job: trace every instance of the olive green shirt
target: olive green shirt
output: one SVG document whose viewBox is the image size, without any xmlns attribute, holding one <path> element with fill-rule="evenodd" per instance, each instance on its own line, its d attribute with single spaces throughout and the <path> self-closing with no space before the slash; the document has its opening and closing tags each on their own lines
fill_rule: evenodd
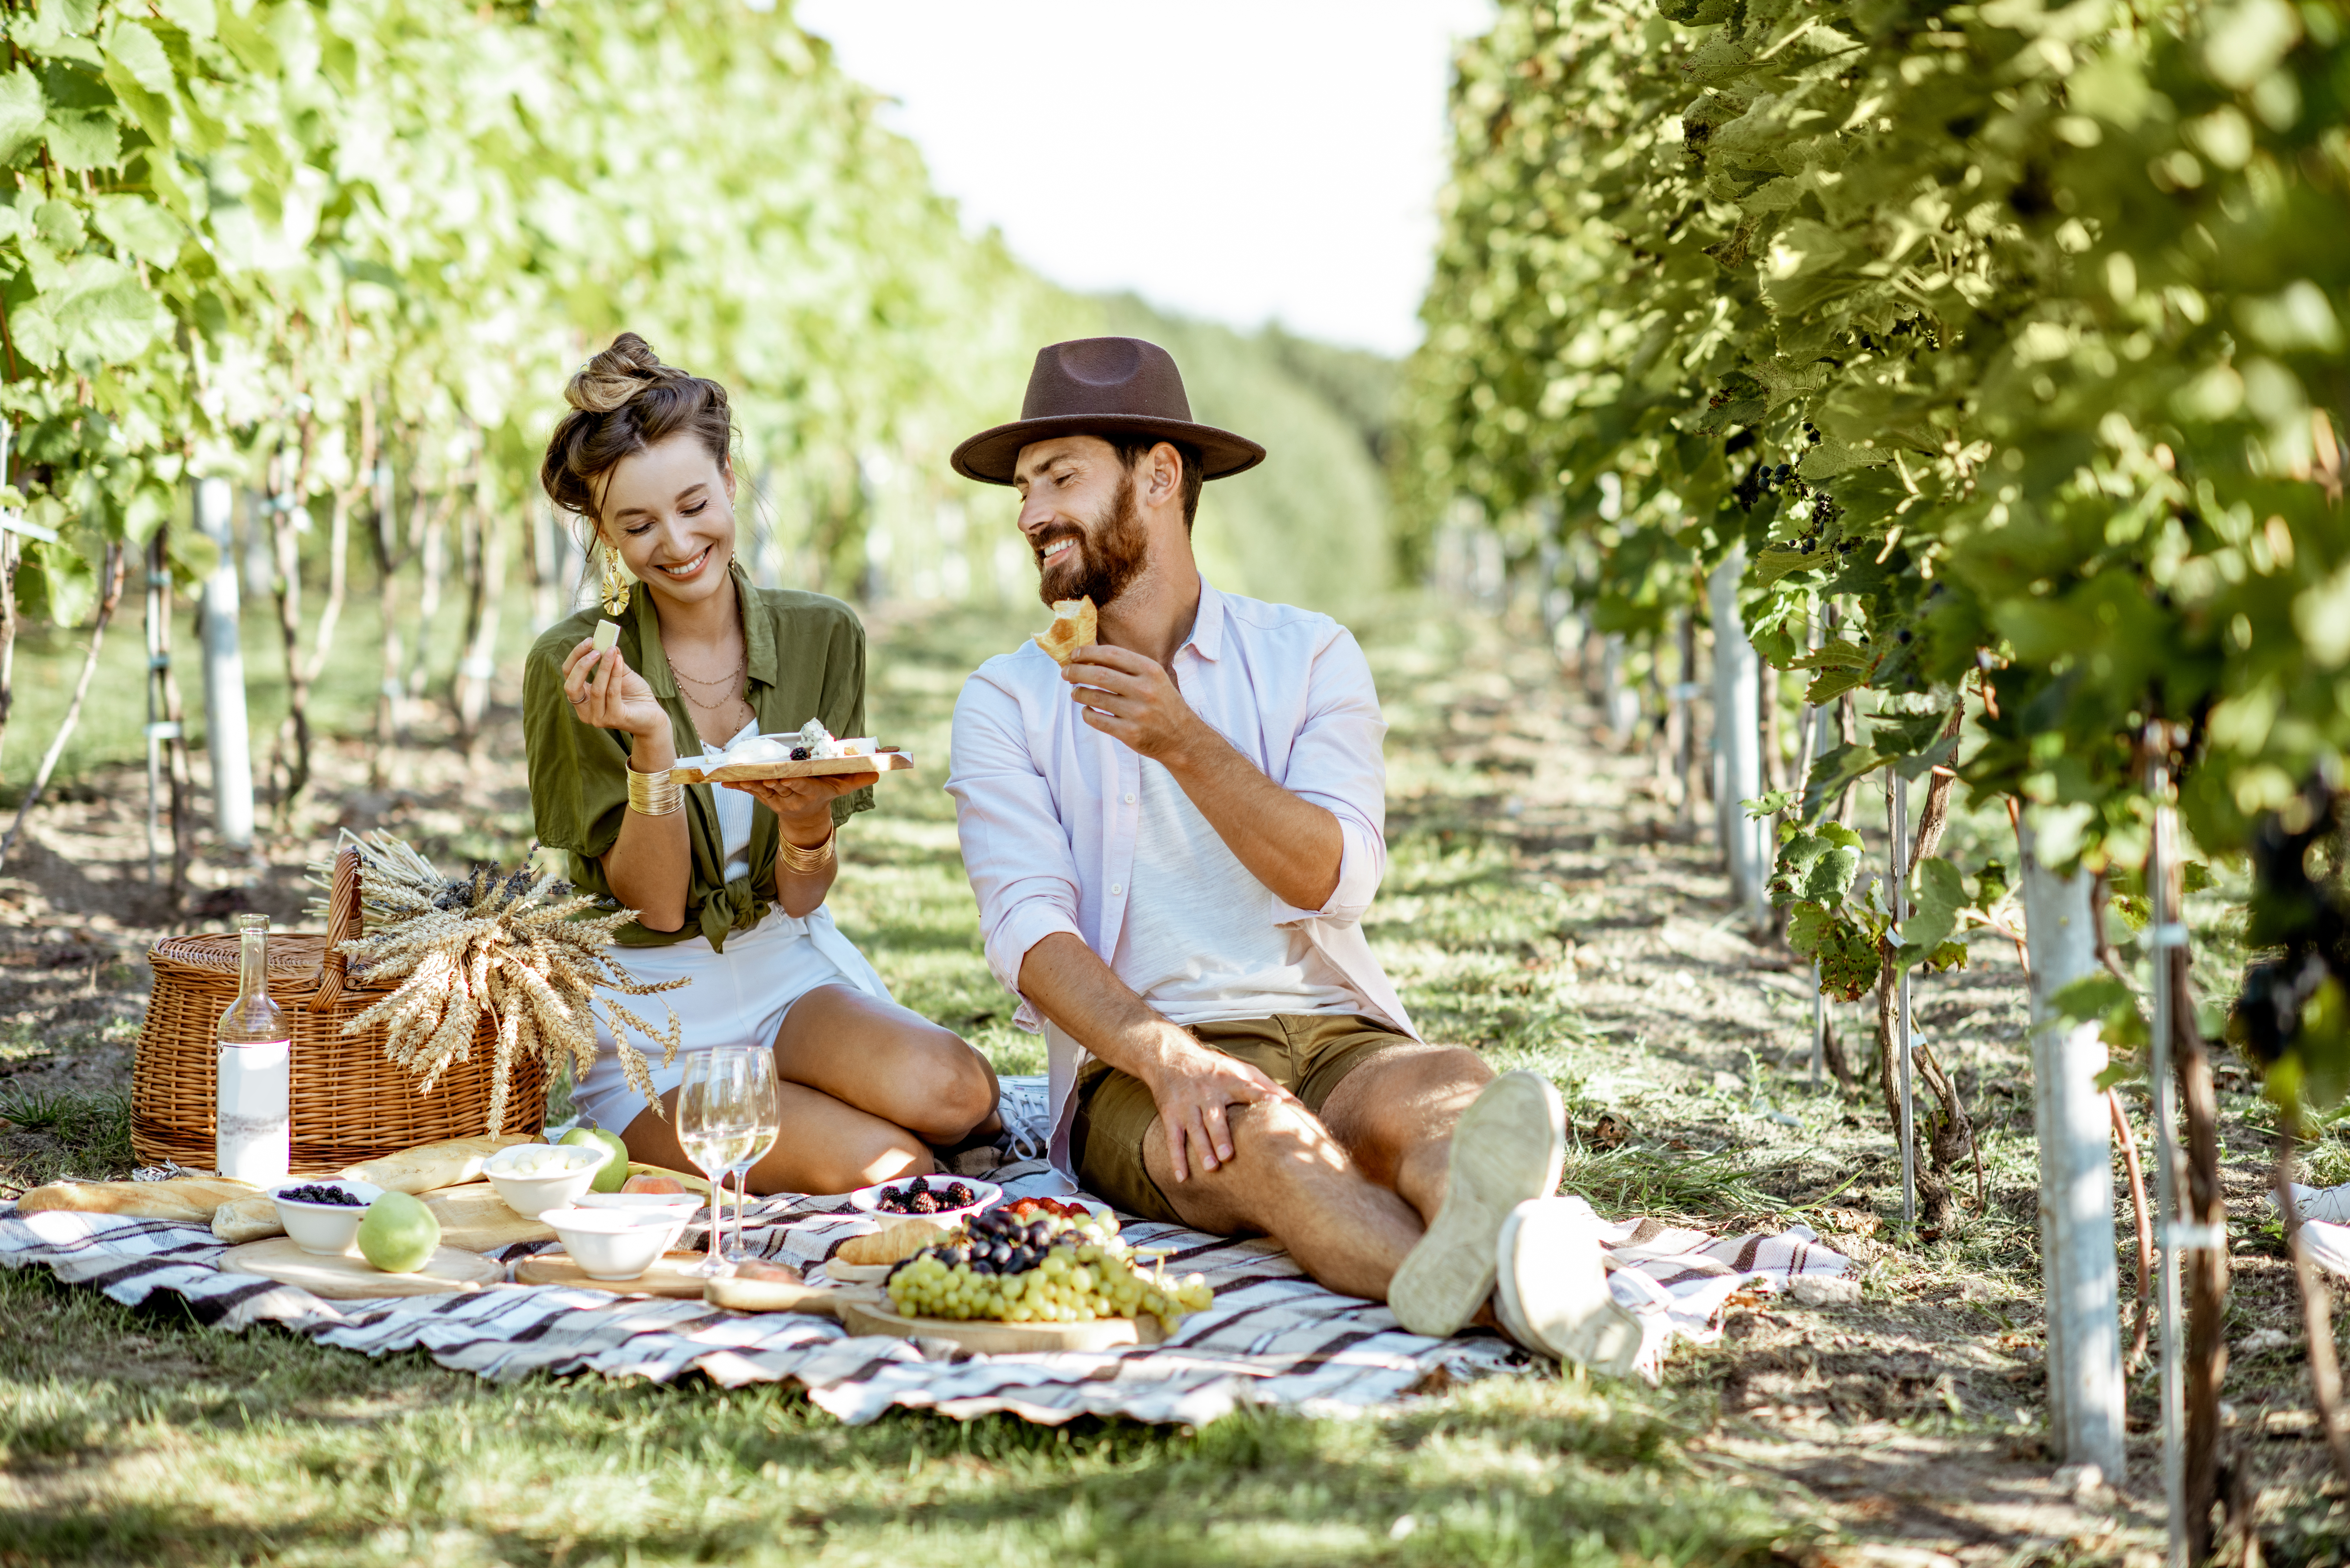
<svg viewBox="0 0 2350 1568">
<path fill-rule="evenodd" d="M 529 784 L 537 836 L 544 845 L 568 852 L 570 878 L 586 891 L 613 898 L 600 860 L 617 842 L 628 805 L 628 763 L 633 736 L 585 724 L 574 713 L 563 690 L 563 663 L 604 615 L 593 606 L 554 626 L 535 642 L 525 665 L 523 706 Z M 795 732 L 813 716 L 838 737 L 864 734 L 865 637 L 852 608 L 839 601 L 805 591 L 754 588 L 738 565 L 731 568 L 743 613 L 747 698 L 763 733 Z M 684 924 L 676 931 L 653 930 L 633 921 L 619 928 L 614 940 L 624 946 L 662 946 L 702 935 L 721 951 L 727 933 L 756 925 L 775 901 L 778 819 L 763 805 L 754 807 L 745 877 L 730 881 L 711 784 L 695 784 L 683 790 L 692 863 Z M 619 647 L 629 668 L 644 677 L 671 722 L 676 753 L 682 762 L 699 755 L 704 747 L 662 650 L 658 616 L 645 585 L 637 583 L 620 617 Z M 837 797 L 830 807 L 836 825 L 874 805 L 868 787 Z"/>
</svg>

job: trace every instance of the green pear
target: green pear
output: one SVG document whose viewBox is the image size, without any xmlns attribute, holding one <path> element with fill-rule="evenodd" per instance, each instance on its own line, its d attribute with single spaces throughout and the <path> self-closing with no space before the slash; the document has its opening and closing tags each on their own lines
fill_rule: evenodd
<svg viewBox="0 0 2350 1568">
<path fill-rule="evenodd" d="M 629 1155 L 626 1145 L 617 1134 L 598 1128 L 581 1127 L 565 1134 L 559 1142 L 568 1146 L 603 1147 L 609 1151 L 610 1158 L 597 1170 L 589 1189 L 598 1193 L 617 1192 L 629 1177 Z"/>
<path fill-rule="evenodd" d="M 418 1272 L 430 1261 L 440 1243 L 440 1223 L 428 1207 L 415 1197 L 396 1191 L 384 1193 L 370 1204 L 359 1227 L 357 1241 L 361 1254 L 374 1268 L 390 1274 Z"/>
</svg>

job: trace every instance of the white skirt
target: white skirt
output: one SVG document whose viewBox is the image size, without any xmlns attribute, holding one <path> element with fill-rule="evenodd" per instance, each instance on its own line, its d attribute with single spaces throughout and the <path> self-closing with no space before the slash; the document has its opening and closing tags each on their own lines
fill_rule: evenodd
<svg viewBox="0 0 2350 1568">
<path fill-rule="evenodd" d="M 837 928 L 825 908 L 799 919 L 775 907 L 754 928 L 728 934 L 723 953 L 699 935 L 669 946 L 608 950 L 640 984 L 686 978 L 689 985 L 656 995 L 618 998 L 633 1012 L 656 1026 L 665 1023 L 664 1003 L 674 1010 L 683 1028 L 677 1061 L 664 1067 L 659 1048 L 631 1033 L 630 1044 L 646 1054 L 656 1091 L 663 1095 L 681 1083 L 686 1062 L 693 1053 L 735 1044 L 772 1047 L 787 1010 L 806 992 L 827 984 L 847 984 L 884 1002 L 892 1000 L 879 974 Z M 595 1022 L 598 1052 L 584 1083 L 576 1085 L 574 1100 L 583 1121 L 619 1133 L 649 1106 L 626 1079 L 607 1020 L 599 1011 Z"/>
</svg>

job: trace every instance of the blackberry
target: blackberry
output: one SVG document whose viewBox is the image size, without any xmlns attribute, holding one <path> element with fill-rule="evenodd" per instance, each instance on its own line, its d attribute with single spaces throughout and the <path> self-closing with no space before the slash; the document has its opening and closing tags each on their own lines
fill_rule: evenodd
<svg viewBox="0 0 2350 1568">
<path fill-rule="evenodd" d="M 365 1207 L 365 1201 L 347 1189 L 322 1184 L 309 1184 L 283 1189 L 276 1194 L 278 1198 L 290 1201 L 344 1207 Z"/>
<path fill-rule="evenodd" d="M 795 746 L 790 753 L 790 760 L 795 762 L 808 760 L 811 754 L 808 746 Z"/>
<path fill-rule="evenodd" d="M 941 1207 L 937 1199 L 927 1191 L 914 1195 L 909 1201 L 906 1211 L 917 1214 L 929 1214 L 938 1212 Z"/>
</svg>

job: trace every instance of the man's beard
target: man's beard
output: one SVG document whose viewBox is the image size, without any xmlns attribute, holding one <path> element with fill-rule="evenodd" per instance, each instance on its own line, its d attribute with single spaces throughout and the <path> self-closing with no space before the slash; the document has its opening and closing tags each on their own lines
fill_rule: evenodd
<svg viewBox="0 0 2350 1568">
<path fill-rule="evenodd" d="M 1109 607 L 1140 573 L 1147 561 L 1148 535 L 1134 500 L 1132 474 L 1123 474 L 1111 499 L 1084 530 L 1066 526 L 1034 542 L 1041 566 L 1040 597 L 1048 606 L 1059 600 L 1090 597 L 1097 608 Z M 1043 567 L 1042 552 L 1064 537 L 1077 539 L 1074 558 Z"/>
</svg>

